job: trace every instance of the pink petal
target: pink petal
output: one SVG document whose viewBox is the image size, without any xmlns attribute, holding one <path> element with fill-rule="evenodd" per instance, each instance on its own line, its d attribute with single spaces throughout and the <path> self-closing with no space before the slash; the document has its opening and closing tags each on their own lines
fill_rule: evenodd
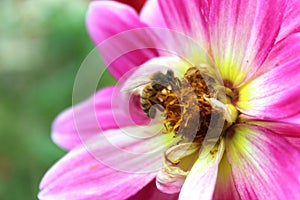
<svg viewBox="0 0 300 200">
<path fill-rule="evenodd" d="M 151 182 L 141 190 L 135 195 L 129 198 L 128 200 L 177 200 L 178 198 L 178 194 L 166 194 L 159 191 L 156 187 L 155 180 L 154 180 Z"/>
<path fill-rule="evenodd" d="M 258 125 L 268 129 L 275 133 L 276 133 L 282 136 L 299 137 L 300 137 L 300 125 L 298 124 L 289 123 L 285 122 L 281 122 L 263 121 L 258 121 L 250 120 L 246 123 Z"/>
<path fill-rule="evenodd" d="M 208 30 L 207 23 L 209 8 L 208 3 L 204 1 L 194 0 L 185 1 L 179 0 L 171 0 L 167 1 L 163 0 L 159 0 L 160 9 L 165 20 L 165 22 L 168 28 L 178 31 L 185 34 L 187 36 L 191 37 L 204 47 L 208 47 Z"/>
<path fill-rule="evenodd" d="M 241 84 L 253 74 L 261 65 L 267 56 L 276 39 L 282 20 L 285 7 L 285 1 L 281 0 L 250 1 L 240 0 L 213 0 L 212 3 L 209 21 L 211 48 L 215 63 L 219 70 L 223 79 L 228 86 L 235 87 Z"/>
<path fill-rule="evenodd" d="M 270 54 L 268 58 L 260 70 L 261 75 L 256 78 L 240 89 L 237 105 L 241 112 L 250 116 L 254 116 L 259 119 L 277 120 L 290 117 L 300 113 L 300 81 L 299 83 L 300 75 L 300 56 L 299 58 L 300 50 L 300 33 L 292 35 L 276 45 Z"/>
<path fill-rule="evenodd" d="M 291 34 L 298 32 L 300 32 L 300 9 L 300 1 L 298 0 L 288 0 L 287 3 L 287 7 L 285 11 L 284 19 L 282 24 L 280 30 L 277 40 L 278 41 L 282 40 L 283 39 Z"/>
<path fill-rule="evenodd" d="M 268 129 L 273 132 L 278 134 L 283 137 L 296 148 L 300 149 L 300 124 L 291 123 L 287 122 L 280 122 L 260 121 L 255 121 L 255 119 L 247 118 L 247 116 L 243 116 L 243 118 L 247 120 L 247 123 L 252 124 L 258 125 Z"/>
<path fill-rule="evenodd" d="M 295 115 L 290 117 L 285 120 L 286 121 L 291 123 L 300 124 L 300 113 L 299 113 Z"/>
<path fill-rule="evenodd" d="M 224 151 L 224 140 L 221 140 L 219 147 L 209 148 L 201 152 L 199 157 L 188 175 L 180 193 L 179 199 L 183 200 L 187 199 L 192 200 L 204 199 L 202 200 L 212 199 L 215 186 L 218 172 L 218 167 L 219 163 L 222 158 Z M 217 149 L 217 153 L 212 153 L 210 152 Z"/>
<path fill-rule="evenodd" d="M 220 162 L 218 171 L 218 175 L 215 188 L 214 193 L 213 199 L 218 200 L 235 200 L 240 199 L 239 195 L 234 184 L 232 174 L 232 169 L 230 163 L 229 163 L 226 155 L 225 154 L 222 158 L 222 159 Z"/>
<path fill-rule="evenodd" d="M 164 28 L 168 27 L 166 25 L 159 6 L 158 0 L 152 0 L 146 2 L 142 10 L 141 9 L 140 17 L 141 21 L 145 23 L 150 27 L 157 27 Z"/>
<path fill-rule="evenodd" d="M 127 34 L 124 34 L 120 36 L 118 34 L 125 31 L 148 27 L 143 23 L 141 22 L 137 13 L 132 7 L 113 1 L 92 1 L 87 14 L 87 28 L 92 38 L 97 45 L 103 59 L 111 72 L 115 78 L 119 79 L 129 71 L 140 65 L 151 58 L 157 56 L 157 52 L 152 49 L 146 49 L 154 46 L 147 37 L 143 31 L 133 31 Z"/>
<path fill-rule="evenodd" d="M 61 113 L 55 120 L 52 126 L 52 138 L 55 143 L 61 147 L 69 150 L 82 143 L 82 140 L 87 140 L 92 137 L 101 132 L 109 129 L 113 129 L 130 125 L 146 123 L 146 118 L 142 111 L 137 109 L 133 102 L 129 102 L 130 112 L 126 110 L 126 102 L 125 100 L 122 107 L 117 107 L 113 105 L 115 101 L 120 101 L 121 97 L 116 95 L 121 92 L 115 87 L 109 87 L 99 91 L 96 94 L 85 101 Z"/>
<path fill-rule="evenodd" d="M 300 199 L 300 177 L 299 173 L 300 169 L 300 162 L 298 162 L 300 156 L 300 152 L 289 143 L 281 136 L 265 128 L 246 124 L 235 126 L 227 136 L 226 141 L 226 150 L 229 162 L 232 167 L 232 172 L 235 184 L 241 198 L 242 199 Z"/>
<path fill-rule="evenodd" d="M 150 134 L 146 131 L 153 131 L 151 127 L 131 127 L 131 128 L 120 130 L 119 129 L 107 131 L 102 134 L 95 137 L 88 141 L 85 146 L 80 146 L 73 150 L 51 168 L 47 173 L 43 179 L 40 186 L 41 191 L 39 195 L 39 199 L 70 199 L 74 200 L 79 199 L 125 199 L 135 194 L 155 178 L 155 171 L 159 169 L 162 162 L 162 154 L 164 149 L 169 145 L 168 140 L 174 136 L 170 135 L 160 134 L 156 136 L 150 136 L 145 139 L 139 136 L 145 136 Z M 127 132 L 136 136 L 135 138 L 128 136 Z"/>
</svg>

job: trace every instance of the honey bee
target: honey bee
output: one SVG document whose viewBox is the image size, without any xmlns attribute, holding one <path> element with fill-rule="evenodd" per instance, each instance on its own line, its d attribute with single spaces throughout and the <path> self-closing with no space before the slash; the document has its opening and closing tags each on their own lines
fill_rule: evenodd
<svg viewBox="0 0 300 200">
<path fill-rule="evenodd" d="M 151 80 L 149 84 L 145 85 L 143 89 L 140 94 L 140 102 L 143 110 L 147 115 L 149 117 L 153 119 L 156 115 L 157 111 L 157 109 L 162 112 L 163 112 L 165 108 L 164 103 L 170 92 L 173 89 L 180 87 L 180 83 L 179 79 L 174 76 L 174 72 L 172 70 L 168 70 L 165 75 L 161 72 L 156 73 L 150 78 Z"/>
</svg>

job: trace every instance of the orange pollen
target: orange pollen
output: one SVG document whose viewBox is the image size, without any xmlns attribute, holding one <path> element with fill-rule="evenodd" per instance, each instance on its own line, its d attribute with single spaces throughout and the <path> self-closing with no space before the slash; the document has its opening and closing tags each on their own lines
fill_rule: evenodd
<svg viewBox="0 0 300 200">
<path fill-rule="evenodd" d="M 194 67 L 188 69 L 181 81 L 174 77 L 173 76 L 174 81 L 169 81 L 169 85 L 156 92 L 155 98 L 157 99 L 157 103 L 165 109 L 163 111 L 165 119 L 164 123 L 167 133 L 175 132 L 176 137 L 181 136 L 183 141 L 190 142 L 202 142 L 208 130 L 211 120 L 212 108 L 210 104 L 206 99 L 211 97 L 215 98 L 218 92 L 213 87 L 216 83 L 215 79 L 207 74 L 202 74 L 198 68 Z"/>
</svg>

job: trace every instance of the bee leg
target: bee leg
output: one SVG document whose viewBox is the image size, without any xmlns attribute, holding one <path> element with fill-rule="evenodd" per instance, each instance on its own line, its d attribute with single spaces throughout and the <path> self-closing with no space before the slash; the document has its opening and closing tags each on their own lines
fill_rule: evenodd
<svg viewBox="0 0 300 200">
<path fill-rule="evenodd" d="M 156 114 L 156 109 L 153 105 L 149 110 L 148 113 L 147 113 L 150 118 L 154 119 Z"/>
</svg>

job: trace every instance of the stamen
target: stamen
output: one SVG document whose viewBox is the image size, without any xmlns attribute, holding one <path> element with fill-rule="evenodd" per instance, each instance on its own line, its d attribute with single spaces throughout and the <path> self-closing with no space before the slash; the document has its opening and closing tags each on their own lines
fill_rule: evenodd
<svg viewBox="0 0 300 200">
<path fill-rule="evenodd" d="M 175 77 L 173 71 L 169 70 L 164 74 L 160 72 L 154 74 L 151 78 L 151 83 L 144 88 L 141 94 L 141 103 L 145 112 L 149 117 L 154 118 L 157 110 L 161 111 L 165 118 L 164 125 L 166 129 L 164 133 L 175 133 L 175 137 L 181 136 L 182 142 L 192 143 L 190 142 L 202 143 L 208 131 L 210 123 L 217 123 L 215 122 L 211 122 L 212 112 L 216 113 L 217 118 L 224 118 L 226 121 L 226 127 L 231 125 L 236 119 L 237 115 L 237 111 L 232 105 L 224 103 L 220 99 L 220 91 L 221 87 L 211 73 L 202 73 L 201 68 L 205 71 L 205 67 L 200 68 L 192 67 L 185 72 L 182 81 Z M 222 99 L 226 102 L 226 98 Z"/>
<path fill-rule="evenodd" d="M 188 142 L 195 141 L 201 142 L 204 138 L 208 130 L 209 124 L 211 117 L 211 111 L 212 109 L 209 101 L 204 98 L 211 95 L 209 95 L 208 85 L 206 84 L 207 80 L 204 80 L 201 73 L 199 69 L 194 67 L 188 69 L 184 76 L 183 80 L 181 82 L 181 86 L 176 90 L 172 91 L 172 95 L 170 97 L 169 102 L 166 102 L 165 107 L 165 123 L 168 128 L 167 132 L 175 132 L 178 137 L 179 135 Z M 210 81 L 211 85 L 215 80 L 210 77 L 206 77 Z"/>
</svg>

